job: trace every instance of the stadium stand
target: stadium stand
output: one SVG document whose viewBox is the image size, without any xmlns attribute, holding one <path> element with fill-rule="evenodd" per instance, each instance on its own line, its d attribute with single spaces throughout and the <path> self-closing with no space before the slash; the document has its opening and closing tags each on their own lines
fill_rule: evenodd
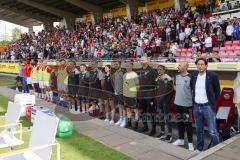
<svg viewBox="0 0 240 160">
<path fill-rule="evenodd" d="M 193 56 L 207 55 L 207 58 L 211 58 L 212 52 L 216 52 L 216 57 L 225 61 L 235 61 L 239 59 L 229 59 L 227 58 L 239 56 L 240 38 L 240 32 L 239 19 L 237 18 L 224 20 L 217 16 L 214 16 L 208 19 L 209 15 L 207 6 L 197 6 L 196 9 L 188 6 L 179 11 L 172 9 L 160 10 L 158 9 L 151 12 L 142 12 L 135 15 L 131 20 L 124 17 L 101 18 L 96 25 L 90 22 L 80 22 L 71 29 L 57 27 L 50 30 L 45 30 L 33 35 L 25 34 L 17 41 L 8 45 L 7 47 L 0 55 L 1 60 L 37 59 L 58 59 L 62 58 L 87 59 L 94 57 L 105 59 L 124 58 L 136 58 L 145 54 L 154 58 L 168 57 L 169 53 L 173 53 L 177 61 L 181 61 L 185 58 L 190 61 L 194 61 Z M 196 54 L 197 51 L 202 54 Z M 176 57 L 184 57 L 180 59 Z"/>
</svg>

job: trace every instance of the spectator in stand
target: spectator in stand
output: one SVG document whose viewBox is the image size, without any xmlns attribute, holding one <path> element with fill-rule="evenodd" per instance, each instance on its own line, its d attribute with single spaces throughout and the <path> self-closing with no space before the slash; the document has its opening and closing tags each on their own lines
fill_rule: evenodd
<svg viewBox="0 0 240 160">
<path fill-rule="evenodd" d="M 216 39 L 217 37 L 216 41 L 217 39 L 217 47 L 219 47 L 219 48 L 224 46 L 224 42 L 226 37 L 225 36 L 222 32 L 222 29 L 219 27 L 218 27 L 216 35 L 217 35 Z"/>
<path fill-rule="evenodd" d="M 185 32 L 181 31 L 179 35 L 179 38 L 180 42 L 179 43 L 183 45 L 184 45 L 185 35 L 186 35 Z"/>
<path fill-rule="evenodd" d="M 240 38 L 240 26 L 238 21 L 235 21 L 233 25 L 233 40 L 239 40 Z"/>
<path fill-rule="evenodd" d="M 209 63 L 210 62 L 221 62 L 221 61 L 217 52 L 215 51 L 212 53 L 210 53 L 210 57 L 207 59 Z"/>
<path fill-rule="evenodd" d="M 240 2 L 238 1 L 237 1 L 234 6 L 234 8 L 240 8 Z"/>
<path fill-rule="evenodd" d="M 112 58 L 132 58 L 134 54 L 129 54 L 131 50 L 134 50 L 137 57 L 140 57 L 146 53 L 150 57 L 156 57 L 153 53 L 165 53 L 166 43 L 163 41 L 170 40 L 179 43 L 180 46 L 184 45 L 184 48 L 192 48 L 194 42 L 191 38 L 195 37 L 202 43 L 198 50 L 202 50 L 205 39 L 202 35 L 202 33 L 208 33 L 212 39 L 212 47 L 215 47 L 215 39 L 217 39 L 218 33 L 216 30 L 217 26 L 221 26 L 223 34 L 227 36 L 227 40 L 238 39 L 239 35 L 237 32 L 237 20 L 233 18 L 234 26 L 227 28 L 226 22 L 231 20 L 229 19 L 226 21 L 216 17 L 208 19 L 205 16 L 207 10 L 205 5 L 196 5 L 192 7 L 186 6 L 186 8 L 178 12 L 173 9 L 160 10 L 158 9 L 148 13 L 143 12 L 138 14 L 134 19 L 130 20 L 123 18 L 104 18 L 95 25 L 89 22 L 83 22 L 79 23 L 77 28 L 70 30 L 57 27 L 50 31 L 42 31 L 34 35 L 23 34 L 19 40 L 9 44 L 1 56 L 9 60 L 15 57 L 15 59 L 29 58 L 33 59 L 37 58 L 42 59 L 55 59 L 68 58 L 83 59 L 95 57 L 103 58 L 107 59 Z"/>
<path fill-rule="evenodd" d="M 227 6 L 228 10 L 231 10 L 233 8 L 232 4 L 228 1 L 227 2 Z"/>
<path fill-rule="evenodd" d="M 205 34 L 205 42 L 204 43 L 206 48 L 205 49 L 206 52 L 210 53 L 212 50 L 212 38 L 207 34 Z"/>
<path fill-rule="evenodd" d="M 231 41 L 234 39 L 232 38 L 234 29 L 232 23 L 230 22 L 228 22 L 228 25 L 226 29 L 226 35 L 227 35 L 226 39 L 227 41 Z"/>
<path fill-rule="evenodd" d="M 173 53 L 169 53 L 168 59 L 164 62 L 169 63 L 176 63 L 176 59 L 174 59 Z"/>
</svg>

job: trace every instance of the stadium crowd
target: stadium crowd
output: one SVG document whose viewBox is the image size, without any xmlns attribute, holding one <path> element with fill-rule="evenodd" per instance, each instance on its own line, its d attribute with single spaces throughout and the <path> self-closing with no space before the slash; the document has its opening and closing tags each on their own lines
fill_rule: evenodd
<svg viewBox="0 0 240 160">
<path fill-rule="evenodd" d="M 177 11 L 173 9 L 161 10 L 156 10 L 149 13 L 143 12 L 135 15 L 133 19 L 129 20 L 125 17 L 104 18 L 94 25 L 90 22 L 84 22 L 76 24 L 74 28 L 70 29 L 66 29 L 57 27 L 47 31 L 44 30 L 35 35 L 23 34 L 19 40 L 9 44 L 5 51 L 0 54 L 0 58 L 8 60 L 31 59 L 54 59 L 69 58 L 80 59 L 96 57 L 104 59 L 117 58 L 132 58 L 132 59 L 146 55 L 149 57 L 169 57 L 187 56 L 189 61 L 201 56 L 216 61 L 221 61 L 217 51 L 212 48 L 220 47 L 224 47 L 225 41 L 231 41 L 240 40 L 240 32 L 239 19 L 235 18 L 231 19 L 223 20 L 218 16 L 212 16 L 210 19 L 211 13 L 207 6 L 191 6 L 186 5 L 184 9 Z M 186 55 L 179 55 L 178 49 L 189 49 L 190 53 Z M 163 60 L 169 62 L 174 62 L 179 59 L 171 58 L 171 61 L 166 58 Z"/>
<path fill-rule="evenodd" d="M 140 132 L 149 132 L 150 137 L 156 135 L 161 140 L 177 145 L 184 145 L 184 133 L 187 132 L 188 150 L 200 152 L 204 150 L 204 140 L 203 119 L 207 120 L 213 146 L 219 143 L 219 137 L 216 124 L 216 117 L 214 104 L 220 93 L 220 85 L 217 75 L 207 71 L 207 62 L 217 62 L 221 61 L 217 52 L 213 50 L 214 46 L 220 48 L 224 46 L 226 41 L 240 40 L 240 32 L 239 19 L 229 19 L 224 21 L 218 16 L 209 17 L 211 14 L 207 6 L 194 6 L 190 7 L 186 5 L 180 12 L 173 9 L 163 10 L 156 10 L 150 13 L 144 13 L 136 14 L 134 18 L 130 20 L 123 17 L 113 18 L 104 18 L 95 26 L 88 22 L 77 24 L 74 29 L 66 29 L 57 27 L 50 31 L 43 31 L 35 35 L 23 34 L 19 40 L 8 45 L 7 49 L 1 53 L 1 59 L 24 60 L 19 62 L 19 76 L 16 83 L 19 89 L 26 93 L 31 93 L 47 101 L 56 103 L 67 107 L 72 114 L 84 114 L 88 113 L 102 117 L 107 124 L 127 127 Z M 165 57 L 167 62 L 176 62 L 178 56 L 178 49 L 191 49 L 189 57 L 196 62 L 198 72 L 188 73 L 188 63 L 185 58 L 178 66 L 179 74 L 173 78 L 167 74 L 167 68 L 163 65 L 159 65 L 155 71 L 149 64 L 148 57 Z M 82 64 L 78 67 L 76 62 L 84 58 L 89 59 L 98 58 L 107 59 L 114 58 L 119 59 L 111 65 L 107 65 L 99 68 L 97 60 L 89 61 L 88 65 Z M 119 60 L 123 58 L 140 58 L 141 68 L 133 70 L 133 63 L 127 62 L 124 68 Z M 178 133 L 178 139 L 173 142 L 172 131 L 172 119 L 177 119 Z M 197 138 L 196 148 L 193 144 L 192 113 L 194 114 Z M 47 65 L 47 60 L 56 59 L 56 67 Z M 172 103 L 177 113 L 176 118 L 172 118 Z M 156 128 L 159 124 L 161 129 L 158 135 Z M 70 59 L 68 63 L 65 59 Z"/>
</svg>

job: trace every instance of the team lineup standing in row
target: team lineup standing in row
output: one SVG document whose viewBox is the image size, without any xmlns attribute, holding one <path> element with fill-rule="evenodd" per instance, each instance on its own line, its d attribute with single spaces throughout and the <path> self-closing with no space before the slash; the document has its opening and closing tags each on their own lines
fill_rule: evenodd
<svg viewBox="0 0 240 160">
<path fill-rule="evenodd" d="M 173 96 L 176 114 L 175 118 L 177 121 L 179 138 L 172 145 L 184 145 L 184 132 L 187 131 L 188 145 L 188 149 L 192 151 L 194 150 L 192 139 L 193 134 L 192 123 L 192 112 L 194 115 L 197 137 L 196 151 L 203 151 L 204 143 L 203 119 L 207 119 L 209 130 L 213 145 L 219 144 L 219 138 L 216 126 L 214 103 L 221 92 L 218 78 L 216 74 L 207 71 L 207 61 L 203 58 L 199 58 L 196 62 L 198 71 L 191 74 L 188 73 L 188 62 L 181 62 L 178 67 L 179 73 L 174 80 L 166 73 L 166 67 L 160 64 L 156 70 L 149 66 L 147 57 L 141 57 L 141 68 L 133 71 L 133 64 L 127 61 L 125 65 L 125 73 L 121 62 L 114 62 L 112 66 L 106 65 L 103 69 L 99 69 L 97 61 L 88 62 L 88 66 L 81 64 L 79 69 L 74 61 L 67 64 L 64 59 L 57 61 L 57 68 L 53 68 L 47 65 L 47 62 L 32 62 L 34 63 L 25 62 L 22 69 L 19 74 L 23 76 L 23 89 L 25 93 L 29 91 L 39 97 L 48 101 L 53 101 L 53 92 L 57 92 L 61 101 L 66 101 L 69 108 L 72 113 L 86 113 L 98 108 L 104 115 L 106 123 L 113 124 L 122 127 L 128 127 L 140 132 L 147 132 L 151 129 L 148 135 L 155 136 L 157 125 L 160 125 L 160 132 L 157 136 L 161 140 L 172 142 L 172 102 Z M 138 126 L 141 121 L 143 127 Z M 115 110 L 119 111 L 118 117 Z M 116 116 L 119 119 L 115 122 Z M 167 125 L 167 130 L 164 129 Z"/>
</svg>

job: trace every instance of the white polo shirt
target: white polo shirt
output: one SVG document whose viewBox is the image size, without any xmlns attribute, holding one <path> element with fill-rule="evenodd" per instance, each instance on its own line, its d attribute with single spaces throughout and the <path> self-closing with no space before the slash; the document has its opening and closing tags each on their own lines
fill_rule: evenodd
<svg viewBox="0 0 240 160">
<path fill-rule="evenodd" d="M 195 88 L 195 102 L 198 103 L 207 103 L 208 101 L 206 90 L 206 72 L 202 75 L 198 74 L 198 75 Z"/>
<path fill-rule="evenodd" d="M 207 37 L 205 40 L 205 47 L 208 47 L 206 48 L 211 47 L 212 47 L 212 38 L 211 37 Z"/>
</svg>

